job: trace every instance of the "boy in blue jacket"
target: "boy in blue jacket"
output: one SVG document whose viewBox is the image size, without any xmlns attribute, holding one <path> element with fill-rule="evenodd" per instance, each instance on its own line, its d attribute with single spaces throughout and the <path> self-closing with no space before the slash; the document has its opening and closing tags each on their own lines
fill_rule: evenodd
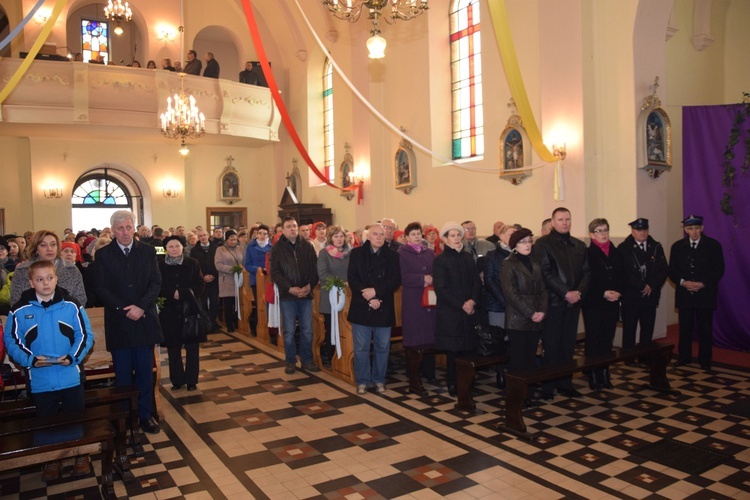
<svg viewBox="0 0 750 500">
<path fill-rule="evenodd" d="M 64 289 L 57 287 L 57 276 L 53 261 L 38 261 L 29 266 L 29 281 L 32 288 L 23 293 L 20 300 L 12 306 L 4 332 L 4 340 L 9 356 L 18 364 L 29 369 L 29 383 L 38 416 L 47 416 L 62 413 L 81 413 L 85 407 L 82 362 L 94 343 L 94 337 L 87 314 L 75 299 Z M 60 478 L 61 462 L 55 461 L 45 465 L 42 478 L 47 481 Z M 89 455 L 83 455 L 76 458 L 73 475 L 85 475 L 90 471 Z"/>
</svg>

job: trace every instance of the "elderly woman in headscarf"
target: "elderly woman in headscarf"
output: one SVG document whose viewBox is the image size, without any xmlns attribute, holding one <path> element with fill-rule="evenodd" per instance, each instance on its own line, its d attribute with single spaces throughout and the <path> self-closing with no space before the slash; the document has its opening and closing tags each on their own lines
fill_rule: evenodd
<svg viewBox="0 0 750 500">
<path fill-rule="evenodd" d="M 86 305 L 87 299 L 82 276 L 75 264 L 63 260 L 60 256 L 60 244 L 58 236 L 54 232 L 47 230 L 40 230 L 33 234 L 28 248 L 30 259 L 18 264 L 16 267 L 11 287 L 11 305 L 15 304 L 21 297 L 22 292 L 30 288 L 28 268 L 33 263 L 40 260 L 46 260 L 54 263 L 58 278 L 58 286 L 69 292 L 82 306 Z"/>
<path fill-rule="evenodd" d="M 437 298 L 436 335 L 435 349 L 446 351 L 447 359 L 447 379 L 448 391 L 451 396 L 456 396 L 456 371 L 455 362 L 457 358 L 469 354 L 476 348 L 477 338 L 475 327 L 478 323 L 476 308 L 480 300 L 481 284 L 477 269 L 471 254 L 463 251 L 462 239 L 464 234 L 464 228 L 456 222 L 450 221 L 443 225 L 440 232 L 444 243 L 444 251 L 435 258 L 433 269 L 433 284 Z"/>
</svg>

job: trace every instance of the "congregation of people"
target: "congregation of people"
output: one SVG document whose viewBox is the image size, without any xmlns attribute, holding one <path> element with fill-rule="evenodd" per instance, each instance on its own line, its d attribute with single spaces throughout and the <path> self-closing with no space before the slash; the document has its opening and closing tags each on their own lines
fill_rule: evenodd
<svg viewBox="0 0 750 500">
<path fill-rule="evenodd" d="M 36 262 L 48 262 L 64 300 L 80 307 L 104 307 L 106 348 L 112 353 L 116 385 L 136 384 L 140 388 L 139 413 L 141 426 L 147 433 L 161 431 L 153 402 L 152 370 L 154 345 L 166 346 L 172 390 L 197 390 L 200 346 L 208 333 L 220 332 L 219 319 L 229 334 L 239 327 L 238 293 L 245 270 L 255 297 L 259 269 L 273 285 L 267 299 L 278 304 L 286 373 L 319 371 L 313 356 L 313 289 L 343 286 L 352 292 L 347 315 L 354 339 L 354 370 L 357 393 L 385 392 L 392 330 L 396 323 L 396 290 L 401 289 L 401 330 L 404 347 L 429 350 L 420 360 L 420 375 L 429 383 L 436 384 L 435 352 L 446 353 L 445 383 L 450 395 L 456 396 L 456 359 L 475 353 L 478 329 L 489 325 L 501 334 L 509 354 L 509 363 L 497 371 L 500 385 L 504 369 L 510 372 L 571 361 L 577 344 L 579 317 L 583 315 L 586 357 L 610 352 L 619 320 L 623 324 L 622 347 L 652 342 L 662 287 L 669 277 L 675 288 L 680 330 L 677 366 L 692 363 L 692 337 L 695 329 L 699 339 L 698 364 L 709 371 L 712 357 L 712 318 L 724 265 L 721 243 L 703 233 L 703 218 L 691 215 L 682 221 L 686 236 L 672 245 L 668 262 L 663 246 L 649 234 L 649 220 L 641 217 L 629 223 L 631 233 L 617 247 L 610 239 L 609 221 L 598 217 L 588 224 L 590 245 L 571 235 L 572 215 L 566 208 L 557 208 L 543 224 L 537 240 L 530 228 L 496 221 L 490 238 L 479 238 L 475 222 L 445 222 L 441 227 L 412 221 L 401 231 L 393 218 L 385 218 L 354 232 L 321 222 L 301 225 L 291 216 L 273 226 L 257 223 L 249 227 L 184 228 L 136 225 L 136 215 L 126 210 L 113 213 L 110 227 L 76 232 L 66 228 L 60 237 L 50 229 L 0 236 L 0 314 L 7 315 L 35 298 L 31 270 Z M 334 295 L 321 291 L 318 307 L 327 333 L 320 352 L 323 364 L 329 366 L 335 354 L 333 318 L 342 309 Z M 185 339 L 182 320 L 190 309 L 204 310 L 212 325 L 202 335 Z M 570 377 L 543 382 L 538 398 L 580 396 Z M 591 389 L 613 388 L 608 367 L 587 373 Z M 37 355 L 48 355 L 25 345 L 28 366 L 39 367 Z M 256 306 L 249 318 L 250 335 L 257 336 L 258 318 Z M 14 341 L 12 320 L 5 327 L 5 342 Z"/>
<path fill-rule="evenodd" d="M 172 58 L 163 58 L 160 63 L 161 69 L 174 72 L 217 79 L 220 77 L 220 65 L 212 52 L 206 52 L 204 56 L 205 66 L 194 49 L 187 51 L 184 64 L 179 60 L 172 61 Z M 247 61 L 244 70 L 239 73 L 238 82 L 246 84 L 268 88 L 267 80 L 258 61 Z M 111 66 L 117 66 L 116 62 L 111 60 L 106 61 L 102 58 L 88 60 L 89 64 L 105 64 Z M 120 62 L 122 66 L 138 68 L 142 68 L 141 62 L 134 58 L 130 63 Z M 83 55 L 79 52 L 68 57 L 77 62 L 84 62 Z M 157 63 L 153 60 L 148 60 L 145 69 L 157 69 Z"/>
</svg>

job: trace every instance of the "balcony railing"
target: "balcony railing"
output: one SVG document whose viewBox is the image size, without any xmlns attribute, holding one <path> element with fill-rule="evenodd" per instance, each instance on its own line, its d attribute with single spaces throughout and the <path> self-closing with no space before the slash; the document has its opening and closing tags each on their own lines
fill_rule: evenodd
<svg viewBox="0 0 750 500">
<path fill-rule="evenodd" d="M 180 74 L 168 71 L 71 62 L 42 61 L 35 60 L 20 83 L 0 107 L 0 121 L 7 123 L 30 124 L 79 124 L 141 128 L 158 130 L 160 125 L 159 115 L 166 110 L 167 98 L 180 91 Z M 269 89 L 225 80 L 186 75 L 184 83 L 186 92 L 194 96 L 199 107 L 206 117 L 206 133 L 251 138 L 277 142 L 280 116 L 271 96 Z M 6 85 L 23 60 L 5 58 L 0 63 L 0 85 Z"/>
</svg>

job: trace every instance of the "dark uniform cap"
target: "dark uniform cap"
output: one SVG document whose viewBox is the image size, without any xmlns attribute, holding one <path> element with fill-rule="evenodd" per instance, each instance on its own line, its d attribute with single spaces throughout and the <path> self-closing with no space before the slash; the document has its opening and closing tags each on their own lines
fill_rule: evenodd
<svg viewBox="0 0 750 500">
<path fill-rule="evenodd" d="M 683 226 L 688 226 L 697 225 L 702 226 L 703 224 L 703 218 L 702 216 L 692 215 L 688 215 L 682 222 Z"/>
<path fill-rule="evenodd" d="M 649 227 L 649 223 L 648 219 L 644 218 L 639 218 L 627 224 L 633 229 L 648 229 Z"/>
</svg>

